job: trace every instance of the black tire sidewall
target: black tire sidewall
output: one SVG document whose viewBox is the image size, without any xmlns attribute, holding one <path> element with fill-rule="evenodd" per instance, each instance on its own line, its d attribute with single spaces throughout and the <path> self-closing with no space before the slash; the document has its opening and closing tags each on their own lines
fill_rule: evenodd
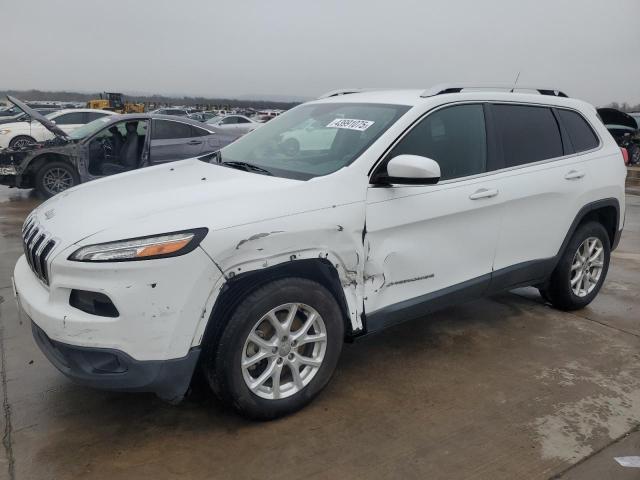
<svg viewBox="0 0 640 480">
<path fill-rule="evenodd" d="M 73 166 L 66 162 L 58 160 L 53 161 L 46 161 L 37 171 L 35 177 L 35 188 L 39 193 L 47 198 L 48 198 L 54 195 L 47 191 L 43 183 L 43 178 L 47 171 L 53 168 L 63 168 L 69 172 L 73 180 L 73 184 L 68 188 L 71 188 L 79 184 L 79 176 L 76 170 Z"/>
<path fill-rule="evenodd" d="M 289 278 L 274 281 L 254 291 L 241 302 L 232 314 L 220 338 L 215 358 L 215 375 L 218 381 L 217 390 L 224 401 L 249 418 L 266 420 L 276 418 L 296 411 L 306 405 L 326 386 L 334 371 L 340 355 L 344 338 L 344 323 L 341 311 L 333 295 L 320 284 L 303 278 Z M 323 319 L 327 333 L 327 342 L 325 356 L 319 370 L 311 381 L 299 392 L 287 398 L 276 400 L 263 399 L 249 390 L 243 378 L 241 367 L 241 357 L 246 339 L 254 325 L 266 312 L 280 305 L 295 302 L 304 303 L 315 309 Z"/>
<path fill-rule="evenodd" d="M 551 303 L 560 308 L 567 310 L 573 310 L 582 308 L 591 303 L 599 292 L 604 282 L 608 271 L 610 260 L 610 239 L 604 227 L 599 222 L 589 222 L 580 226 L 573 235 L 564 252 L 559 263 L 554 271 L 549 287 L 546 291 L 550 297 Z M 603 245 L 604 249 L 604 255 L 603 268 L 598 282 L 592 292 L 583 297 L 577 296 L 573 291 L 570 285 L 570 280 L 571 268 L 575 254 L 582 243 L 589 237 L 594 237 L 599 238 Z"/>
<path fill-rule="evenodd" d="M 13 149 L 18 140 L 22 139 L 26 139 L 30 140 L 30 142 L 34 144 L 37 143 L 35 139 L 34 138 L 27 135 L 18 135 L 9 142 L 9 147 Z"/>
</svg>

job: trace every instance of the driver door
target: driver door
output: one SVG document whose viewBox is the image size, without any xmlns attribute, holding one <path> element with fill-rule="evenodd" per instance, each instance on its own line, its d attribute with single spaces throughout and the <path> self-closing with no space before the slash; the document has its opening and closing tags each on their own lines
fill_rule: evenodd
<svg viewBox="0 0 640 480">
<path fill-rule="evenodd" d="M 486 173 L 491 169 L 490 150 L 485 125 L 483 104 L 466 104 L 442 108 L 428 115 L 409 131 L 388 154 L 385 161 L 401 154 L 421 155 L 436 160 L 441 168 L 441 180 L 436 185 L 370 185 L 367 192 L 365 248 L 368 253 L 364 274 L 366 279 L 364 297 L 369 331 L 375 331 L 397 322 L 422 316 L 443 302 L 448 303 L 453 299 L 480 295 L 489 285 L 498 237 L 501 215 L 500 197 L 496 180 Z"/>
</svg>

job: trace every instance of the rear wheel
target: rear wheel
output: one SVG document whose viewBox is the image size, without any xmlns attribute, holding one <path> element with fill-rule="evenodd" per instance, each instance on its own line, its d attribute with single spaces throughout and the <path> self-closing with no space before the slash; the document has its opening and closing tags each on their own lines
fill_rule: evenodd
<svg viewBox="0 0 640 480">
<path fill-rule="evenodd" d="M 12 139 L 9 144 L 9 147 L 16 149 L 25 147 L 32 144 L 36 143 L 35 139 L 29 136 L 24 135 L 20 135 Z"/>
<path fill-rule="evenodd" d="M 252 292 L 234 310 L 216 345 L 211 345 L 205 352 L 203 367 L 213 389 L 225 401 L 245 416 L 256 419 L 271 419 L 294 412 L 310 402 L 327 384 L 333 373 L 341 351 L 344 334 L 344 325 L 341 311 L 335 299 L 328 290 L 318 283 L 303 278 L 290 278 L 274 281 Z"/>
<path fill-rule="evenodd" d="M 542 295 L 556 307 L 565 310 L 574 310 L 582 308 L 591 303 L 601 288 L 607 273 L 610 259 L 610 246 L 609 237 L 605 229 L 599 222 L 589 222 L 580 226 L 574 234 L 554 271 L 548 284 L 541 291 Z"/>
<path fill-rule="evenodd" d="M 48 198 L 76 185 L 79 183 L 79 177 L 77 172 L 69 163 L 62 161 L 46 161 L 37 171 L 35 175 L 35 187 L 39 193 Z"/>
</svg>

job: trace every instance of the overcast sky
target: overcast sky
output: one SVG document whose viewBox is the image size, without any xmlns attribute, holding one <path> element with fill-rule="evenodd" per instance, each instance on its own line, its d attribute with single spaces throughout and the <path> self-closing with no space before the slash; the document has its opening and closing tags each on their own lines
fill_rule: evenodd
<svg viewBox="0 0 640 480">
<path fill-rule="evenodd" d="M 599 105 L 613 101 L 640 103 L 640 0 L 384 0 L 246 0 L 224 1 L 202 0 L 114 0 L 98 2 L 91 0 L 0 0 L 2 48 L 0 52 L 0 88 L 161 93 L 226 97 L 272 95 L 312 97 L 339 87 L 380 87 L 425 88 L 436 83 L 456 81 L 490 81 L 511 82 L 521 70 L 520 83 L 554 87 Z"/>
</svg>

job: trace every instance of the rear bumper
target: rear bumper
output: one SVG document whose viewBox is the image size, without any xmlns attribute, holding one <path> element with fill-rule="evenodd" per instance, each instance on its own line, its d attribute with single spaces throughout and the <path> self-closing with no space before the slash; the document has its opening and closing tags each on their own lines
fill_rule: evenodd
<svg viewBox="0 0 640 480">
<path fill-rule="evenodd" d="M 176 402 L 181 400 L 188 388 L 200 354 L 200 348 L 192 348 L 185 357 L 179 359 L 144 361 L 135 360 L 125 353 L 114 349 L 75 346 L 51 340 L 44 331 L 32 321 L 32 330 L 35 341 L 49 361 L 66 376 L 80 384 L 100 389 L 134 392 L 153 392 L 166 401 Z"/>
</svg>

